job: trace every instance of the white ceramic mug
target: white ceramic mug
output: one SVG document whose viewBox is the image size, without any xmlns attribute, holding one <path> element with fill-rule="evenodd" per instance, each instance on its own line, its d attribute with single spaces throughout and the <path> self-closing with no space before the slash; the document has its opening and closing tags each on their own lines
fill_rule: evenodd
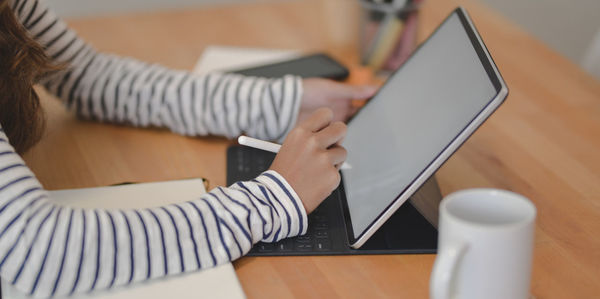
<svg viewBox="0 0 600 299">
<path fill-rule="evenodd" d="M 512 192 L 494 189 L 470 189 L 450 194 L 442 200 L 439 211 L 440 215 L 438 245 L 438 253 L 432 272 L 430 284 L 430 295 L 432 299 L 455 298 L 471 298 L 475 299 L 488 298 L 510 299 L 529 298 L 529 293 L 536 208 L 527 198 Z"/>
</svg>

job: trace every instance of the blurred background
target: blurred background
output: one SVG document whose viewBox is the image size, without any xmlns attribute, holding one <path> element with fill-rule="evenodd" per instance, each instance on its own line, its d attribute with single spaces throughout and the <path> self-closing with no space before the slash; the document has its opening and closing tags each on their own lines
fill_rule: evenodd
<svg viewBox="0 0 600 299">
<path fill-rule="evenodd" d="M 600 0 L 478 0 L 485 3 L 511 20 L 522 28 L 595 76 L 600 79 Z M 172 9 L 179 9 L 204 5 L 219 5 L 240 2 L 266 1 L 264 0 L 100 0 L 47 0 L 60 16 L 72 18 L 105 15 Z M 303 1 L 301 0 L 268 0 L 272 1 Z"/>
</svg>

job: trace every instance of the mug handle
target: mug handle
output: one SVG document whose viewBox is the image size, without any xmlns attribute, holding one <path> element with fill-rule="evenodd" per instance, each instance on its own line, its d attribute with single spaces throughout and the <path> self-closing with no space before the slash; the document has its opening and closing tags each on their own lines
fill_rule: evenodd
<svg viewBox="0 0 600 299">
<path fill-rule="evenodd" d="M 458 263 L 464 255 L 468 246 L 465 242 L 456 242 L 448 244 L 443 251 L 439 253 L 435 261 L 430 282 L 430 298 L 435 299 L 449 299 L 450 297 L 451 283 L 457 267 Z"/>
</svg>

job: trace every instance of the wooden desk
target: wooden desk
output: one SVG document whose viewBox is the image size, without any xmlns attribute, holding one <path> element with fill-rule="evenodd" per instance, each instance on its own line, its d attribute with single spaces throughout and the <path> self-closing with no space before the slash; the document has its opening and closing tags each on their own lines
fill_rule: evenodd
<svg viewBox="0 0 600 299">
<path fill-rule="evenodd" d="M 530 198 L 538 208 L 532 292 L 536 298 L 588 298 L 600 295 L 600 136 L 600 84 L 575 66 L 498 15 L 476 2 L 427 0 L 422 12 L 420 38 L 424 39 L 459 2 L 469 10 L 509 86 L 510 94 L 506 102 L 491 118 L 437 173 L 444 194 L 468 187 L 496 187 L 516 191 Z M 353 0 L 304 1 L 276 1 L 210 7 L 183 11 L 71 20 L 71 25 L 100 49 L 189 70 L 206 45 L 212 44 L 316 50 L 326 50 L 346 63 L 357 62 L 357 6 Z M 126 181 L 152 181 L 201 176 L 209 178 L 212 186 L 225 184 L 225 151 L 228 141 L 220 138 L 186 138 L 159 130 L 146 130 L 78 121 L 58 104 L 43 97 L 49 120 L 48 131 L 44 139 L 25 159 L 48 189 L 96 186 Z M 242 258 L 234 263 L 248 298 L 317 298 L 367 298 L 380 297 L 423 298 L 428 296 L 428 286 L 434 255 L 399 255 L 393 256 L 301 257 L 277 258 Z"/>
</svg>

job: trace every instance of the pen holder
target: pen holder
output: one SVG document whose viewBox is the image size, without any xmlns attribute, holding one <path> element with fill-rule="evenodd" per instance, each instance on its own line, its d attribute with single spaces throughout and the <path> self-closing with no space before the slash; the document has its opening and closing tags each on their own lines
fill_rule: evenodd
<svg viewBox="0 0 600 299">
<path fill-rule="evenodd" d="M 384 71 L 394 71 L 403 64 L 415 48 L 417 35 L 418 21 L 418 12 L 424 0 L 359 0 L 362 8 L 360 27 L 360 52 L 362 64 L 371 68 L 377 72 Z"/>
</svg>

